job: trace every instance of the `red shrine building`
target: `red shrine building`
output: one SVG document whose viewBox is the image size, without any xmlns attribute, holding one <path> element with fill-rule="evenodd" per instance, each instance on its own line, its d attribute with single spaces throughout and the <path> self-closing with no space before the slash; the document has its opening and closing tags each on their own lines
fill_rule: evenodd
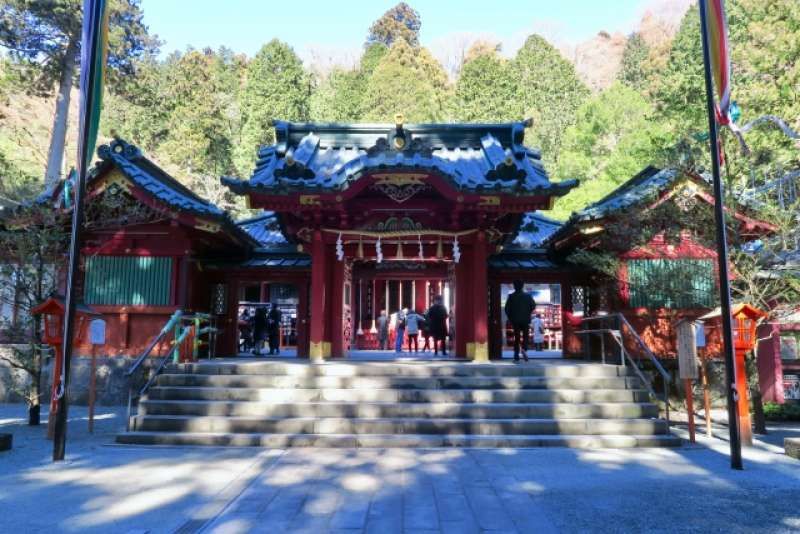
<svg viewBox="0 0 800 534">
<path fill-rule="evenodd" d="M 346 358 L 350 351 L 378 349 L 376 320 L 383 309 L 390 317 L 404 307 L 422 314 L 439 295 L 449 311 L 449 346 L 454 356 L 479 361 L 501 358 L 510 347 L 503 306 L 514 280 L 522 280 L 533 294 L 546 326 L 546 348 L 566 356 L 583 353 L 583 339 L 575 334 L 582 317 L 621 311 L 660 358 L 675 357 L 673 323 L 682 316 L 698 317 L 713 307 L 717 298 L 715 256 L 676 216 L 677 241 L 657 232 L 647 243 L 613 247 L 620 269 L 614 277 L 568 259 L 577 250 L 609 249 L 606 236 L 619 221 L 639 220 L 659 206 L 669 205 L 680 211 L 711 210 L 713 199 L 704 177 L 669 169 L 647 168 L 601 200 L 576 213 L 565 224 L 544 216 L 555 200 L 577 186 L 577 180 L 550 182 L 539 152 L 524 145 L 525 121 L 503 124 L 404 124 L 399 119 L 396 125 L 275 123 L 275 144 L 261 148 L 250 179 L 222 178 L 223 184 L 260 214 L 241 221 L 187 189 L 132 145 L 118 138 L 100 149 L 88 182 L 86 235 L 82 252 L 82 299 L 108 322 L 105 351 L 110 355 L 139 355 L 177 309 L 210 313 L 219 331 L 214 354 L 231 356 L 241 352 L 241 312 L 264 303 L 274 303 L 282 310 L 281 345 L 299 358 Z M 734 213 L 741 235 L 754 239 L 772 232 L 770 224 Z M 46 201 L 62 207 L 64 197 L 58 188 Z M 671 291 L 655 290 L 665 279 Z M 707 349 L 713 352 L 715 340 L 712 332 Z"/>
</svg>

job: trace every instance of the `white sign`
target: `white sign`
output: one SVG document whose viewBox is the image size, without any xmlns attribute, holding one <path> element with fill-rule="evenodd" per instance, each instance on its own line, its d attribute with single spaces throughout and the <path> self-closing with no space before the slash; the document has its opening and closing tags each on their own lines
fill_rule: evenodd
<svg viewBox="0 0 800 534">
<path fill-rule="evenodd" d="M 677 326 L 677 346 L 679 370 L 679 375 L 681 379 L 696 379 L 698 369 L 696 339 L 695 323 L 687 321 L 682 321 Z"/>
<path fill-rule="evenodd" d="M 93 345 L 105 345 L 106 329 L 106 324 L 105 320 L 101 319 L 95 319 L 90 322 L 89 331 L 90 343 Z"/>
</svg>

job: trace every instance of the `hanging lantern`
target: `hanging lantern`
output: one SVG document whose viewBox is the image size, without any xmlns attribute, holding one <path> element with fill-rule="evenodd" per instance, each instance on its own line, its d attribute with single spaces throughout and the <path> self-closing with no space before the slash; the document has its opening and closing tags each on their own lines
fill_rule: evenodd
<svg viewBox="0 0 800 534">
<path fill-rule="evenodd" d="M 440 237 L 437 244 L 436 251 L 436 258 L 441 260 L 444 256 L 443 249 L 443 245 L 441 237 Z"/>
<path fill-rule="evenodd" d="M 420 261 L 424 260 L 424 254 L 423 245 L 421 240 L 421 236 L 418 236 L 418 240 L 419 250 L 418 256 Z"/>
<path fill-rule="evenodd" d="M 376 243 L 376 262 L 378 263 L 382 263 L 383 259 L 383 255 L 381 245 L 381 240 L 379 236 Z"/>
<path fill-rule="evenodd" d="M 342 235 L 343 234 L 339 233 L 337 238 L 336 245 L 336 253 L 338 261 L 343 261 L 344 257 L 344 251 L 343 246 Z"/>
<path fill-rule="evenodd" d="M 453 259 L 455 263 L 459 263 L 461 255 L 461 253 L 458 241 L 457 236 L 454 236 L 453 247 Z"/>
<path fill-rule="evenodd" d="M 356 256 L 359 260 L 364 258 L 364 254 L 363 243 L 360 237 L 359 240 L 357 248 Z"/>
<path fill-rule="evenodd" d="M 403 245 L 402 241 L 398 242 L 396 258 L 394 259 L 399 260 L 403 260 L 404 258 L 402 249 Z"/>
</svg>

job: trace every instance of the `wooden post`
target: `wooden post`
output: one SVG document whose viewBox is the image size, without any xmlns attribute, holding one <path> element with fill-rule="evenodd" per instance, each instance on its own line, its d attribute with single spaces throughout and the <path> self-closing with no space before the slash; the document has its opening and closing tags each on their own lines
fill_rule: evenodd
<svg viewBox="0 0 800 534">
<path fill-rule="evenodd" d="M 708 379 L 707 362 L 704 357 L 701 362 L 701 371 L 703 391 L 706 432 L 707 437 L 712 437 L 711 412 L 711 406 Z"/>
<path fill-rule="evenodd" d="M 696 442 L 695 431 L 694 409 L 693 404 L 693 388 L 692 379 L 688 378 L 685 379 L 686 399 L 686 403 L 688 415 L 688 427 L 691 444 Z"/>
<path fill-rule="evenodd" d="M 49 412 L 48 417 L 47 439 L 54 439 L 55 426 L 56 422 L 56 416 L 58 409 L 58 403 L 56 398 L 56 394 L 60 381 L 62 366 L 62 362 L 61 345 L 56 344 L 54 346 L 54 352 L 55 360 L 54 360 Z"/>
<path fill-rule="evenodd" d="M 91 355 L 90 388 L 89 386 L 88 416 L 88 429 L 89 433 L 93 434 L 94 420 L 94 412 L 96 393 L 96 345 L 92 344 Z"/>
</svg>

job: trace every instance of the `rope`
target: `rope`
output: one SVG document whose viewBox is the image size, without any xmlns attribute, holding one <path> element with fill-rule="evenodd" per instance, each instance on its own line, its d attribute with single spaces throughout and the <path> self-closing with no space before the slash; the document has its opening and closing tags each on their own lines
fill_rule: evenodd
<svg viewBox="0 0 800 534">
<path fill-rule="evenodd" d="M 353 230 L 345 230 L 324 228 L 320 230 L 329 233 L 352 235 L 363 237 L 367 237 L 383 239 L 390 238 L 419 237 L 422 235 L 432 235 L 442 237 L 456 237 L 463 236 L 478 232 L 478 229 L 474 229 L 459 231 L 421 230 L 393 231 L 384 232 Z"/>
</svg>

